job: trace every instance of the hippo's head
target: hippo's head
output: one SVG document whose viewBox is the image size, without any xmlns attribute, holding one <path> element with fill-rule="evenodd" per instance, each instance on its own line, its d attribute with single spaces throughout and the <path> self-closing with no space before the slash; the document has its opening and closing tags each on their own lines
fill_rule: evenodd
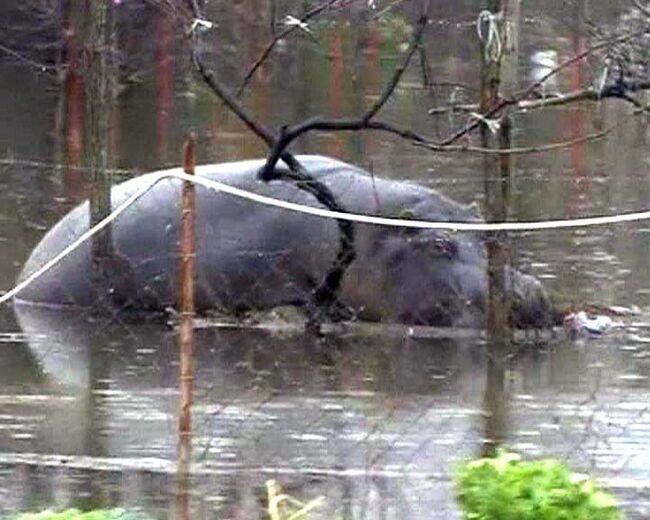
<svg viewBox="0 0 650 520">
<path fill-rule="evenodd" d="M 424 230 L 384 229 L 376 233 L 373 249 L 367 254 L 372 260 L 372 268 L 381 270 L 380 285 L 381 297 L 384 303 L 380 315 L 392 321 L 413 324 L 480 328 L 484 326 L 488 299 L 488 267 L 484 244 L 479 235 L 435 230 Z M 511 292 L 512 304 L 511 324 L 517 328 L 543 328 L 550 327 L 557 323 L 557 314 L 541 282 L 536 278 L 507 267 L 505 281 Z"/>
<path fill-rule="evenodd" d="M 396 230 L 384 235 L 374 254 L 376 260 L 380 262 L 385 273 L 384 296 L 390 310 L 387 314 L 392 320 L 404 323 L 444 326 L 462 326 L 481 327 L 483 319 L 486 293 L 484 268 L 485 264 L 484 255 L 471 236 L 455 234 L 443 231 L 421 230 Z"/>
</svg>

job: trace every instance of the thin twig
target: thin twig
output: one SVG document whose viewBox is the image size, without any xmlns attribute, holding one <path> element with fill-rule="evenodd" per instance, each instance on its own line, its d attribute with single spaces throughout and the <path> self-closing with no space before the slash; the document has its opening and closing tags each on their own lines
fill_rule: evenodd
<svg viewBox="0 0 650 520">
<path fill-rule="evenodd" d="M 465 90 L 469 92 L 477 92 L 478 89 L 469 85 L 460 82 L 452 81 L 433 81 L 428 84 L 433 87 L 444 87 L 455 88 Z"/>
<path fill-rule="evenodd" d="M 442 146 L 420 141 L 413 141 L 413 144 L 436 152 L 469 153 L 473 153 L 493 155 L 519 155 L 552 151 L 565 148 L 569 148 L 581 144 L 603 138 L 620 125 L 620 123 L 616 123 L 601 131 L 597 132 L 578 138 L 566 141 L 555 143 L 525 147 L 521 147 L 502 149 L 478 147 L 474 146 L 458 146 L 448 145 Z"/>
<path fill-rule="evenodd" d="M 632 96 L 631 96 L 626 92 L 621 92 L 620 98 L 625 100 L 634 105 L 638 109 L 634 113 L 646 112 L 650 112 L 650 107 L 647 105 L 642 103 Z"/>
<path fill-rule="evenodd" d="M 16 51 L 3 45 L 0 45 L 0 51 L 13 57 L 20 61 L 40 70 L 42 72 L 52 71 L 56 72 L 60 70 L 65 68 L 65 66 L 48 65 L 37 62 L 26 57 L 22 55 Z"/>
<path fill-rule="evenodd" d="M 395 0 L 392 2 L 387 6 L 376 13 L 373 17 L 375 20 L 379 19 L 393 9 L 397 7 L 401 4 L 406 0 Z"/>
<path fill-rule="evenodd" d="M 236 92 L 236 97 L 240 98 L 253 76 L 262 65 L 280 40 L 284 39 L 300 27 L 300 23 L 288 27 L 274 36 L 251 67 Z M 306 22 L 318 15 L 325 10 L 333 6 L 338 0 L 328 0 L 307 12 L 300 20 L 301 24 Z"/>
<path fill-rule="evenodd" d="M 277 141 L 271 130 L 267 128 L 264 124 L 256 120 L 228 91 L 216 78 L 213 71 L 207 68 L 194 48 L 192 50 L 192 59 L 197 70 L 205 82 L 210 88 L 239 119 L 256 135 L 266 143 L 269 147 L 273 147 Z M 291 170 L 305 174 L 307 173 L 293 155 L 288 152 L 283 151 L 281 158 Z"/>
</svg>

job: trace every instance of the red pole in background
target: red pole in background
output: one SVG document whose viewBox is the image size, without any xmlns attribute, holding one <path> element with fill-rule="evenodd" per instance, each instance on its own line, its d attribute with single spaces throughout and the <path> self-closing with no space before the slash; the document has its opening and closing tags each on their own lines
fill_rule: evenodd
<svg viewBox="0 0 650 520">
<path fill-rule="evenodd" d="M 172 32 L 171 21 L 165 12 L 159 14 L 156 23 L 156 32 L 157 46 L 155 54 L 156 68 L 156 73 L 158 92 L 156 114 L 156 138 L 157 158 L 162 163 L 167 162 L 167 152 L 169 133 L 169 123 L 173 97 L 173 55 L 171 51 L 172 41 Z"/>
</svg>

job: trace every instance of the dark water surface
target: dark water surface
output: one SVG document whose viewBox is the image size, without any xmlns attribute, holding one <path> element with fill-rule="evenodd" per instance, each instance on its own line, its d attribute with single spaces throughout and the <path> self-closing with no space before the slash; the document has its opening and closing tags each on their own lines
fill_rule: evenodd
<svg viewBox="0 0 650 520">
<path fill-rule="evenodd" d="M 640 315 L 623 317 L 624 325 L 599 338 L 524 343 L 510 361 L 503 395 L 492 394 L 484 342 L 476 337 L 440 339 L 381 333 L 318 337 L 292 332 L 257 330 L 199 330 L 197 342 L 193 501 L 195 518 L 259 518 L 266 479 L 276 478 L 289 493 L 304 500 L 324 494 L 328 503 L 317 518 L 452 518 L 456 515 L 451 480 L 456 462 L 480 453 L 489 437 L 504 436 L 506 445 L 529 456 L 556 456 L 602 479 L 619 498 L 630 518 L 647 518 L 650 513 L 650 417 L 650 278 L 648 274 L 649 226 L 641 224 L 515 235 L 516 263 L 542 279 L 558 301 L 579 306 L 591 303 L 639 308 Z M 47 507 L 136 506 L 164 519 L 173 510 L 178 396 L 176 334 L 166 323 L 25 308 L 0 308 L 0 514 Z M 0 64 L 0 290 L 11 289 L 25 259 L 46 230 L 89 192 L 84 153 L 83 100 L 53 74 L 6 58 Z M 236 160 L 263 155 L 264 147 L 212 97 L 190 70 L 172 22 L 152 10 L 133 18 L 121 46 L 135 80 L 124 84 L 111 108 L 110 166 L 135 173 L 178 163 L 186 130 L 197 129 L 201 162 Z M 546 154 L 516 158 L 512 220 L 563 218 L 649 209 L 648 126 L 620 101 L 532 111 L 516 117 L 516 146 L 576 138 L 620 120 L 620 128 L 601 140 Z M 303 35 L 284 41 L 243 97 L 248 107 L 271 125 L 293 122 L 312 114 L 346 115 L 372 103 L 391 74 L 416 7 L 407 2 L 384 24 L 368 21 L 361 7 L 314 26 L 318 44 Z M 420 181 L 464 202 L 482 201 L 483 183 L 480 157 L 430 153 L 385 135 L 364 133 L 308 135 L 296 144 L 296 151 L 336 156 L 390 177 Z M 218 3 L 209 15 L 220 23 L 205 52 L 232 89 L 268 42 L 267 1 Z M 435 81 L 457 81 L 475 86 L 478 78 L 474 21 L 479 7 L 431 1 L 434 18 L 426 43 Z M 520 65 L 522 85 L 530 72 L 529 57 L 536 50 L 553 49 L 564 59 L 587 43 L 562 2 L 538 2 L 525 8 Z M 420 69 L 412 67 L 385 110 L 386 119 L 440 137 L 465 121 L 462 116 L 431 118 L 426 109 L 447 101 L 451 89 L 440 86 L 433 95 L 421 88 Z M 612 25 L 623 8 L 614 2 L 593 2 L 591 17 Z M 567 91 L 590 72 L 585 66 L 561 73 L 558 86 Z M 505 417 L 490 415 L 495 399 L 508 402 Z"/>
</svg>

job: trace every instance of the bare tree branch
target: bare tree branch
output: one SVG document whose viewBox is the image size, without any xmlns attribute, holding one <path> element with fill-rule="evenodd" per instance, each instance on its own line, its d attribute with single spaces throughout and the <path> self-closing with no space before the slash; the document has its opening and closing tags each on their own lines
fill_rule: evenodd
<svg viewBox="0 0 650 520">
<path fill-rule="evenodd" d="M 361 119 L 366 122 L 373 118 L 376 114 L 384 105 L 392 94 L 400 81 L 414 54 L 420 45 L 422 40 L 423 35 L 428 23 L 428 18 L 424 15 L 419 18 L 416 25 L 416 29 L 412 39 L 401 63 L 395 70 L 390 81 L 386 86 L 380 97 Z"/>
<path fill-rule="evenodd" d="M 613 130 L 613 127 L 584 137 L 559 143 L 502 150 L 485 149 L 481 147 L 463 146 L 450 146 L 449 140 L 437 143 L 409 129 L 400 128 L 386 122 L 373 119 L 394 91 L 420 43 L 427 21 L 424 17 L 419 20 L 417 29 L 401 64 L 396 69 L 390 81 L 383 91 L 380 97 L 362 117 L 353 119 L 349 118 L 333 119 L 314 117 L 290 127 L 284 127 L 278 140 L 268 129 L 256 122 L 216 80 L 211 72 L 206 70 L 199 61 L 197 65 L 204 79 L 224 102 L 259 136 L 272 148 L 266 163 L 260 172 L 261 179 L 269 180 L 280 177 L 309 185 L 308 179 L 299 174 L 278 171 L 274 168 L 280 158 L 295 172 L 306 173 L 285 149 L 298 137 L 309 131 L 349 131 L 370 130 L 387 132 L 411 141 L 415 145 L 439 152 L 466 153 L 520 154 L 545 152 L 568 147 L 602 138 Z M 619 84 L 611 84 L 598 92 L 594 87 L 568 93 L 551 99 L 533 100 L 525 99 L 547 78 L 613 41 L 624 41 L 639 33 L 634 33 L 615 37 L 599 43 L 563 62 L 545 77 L 527 87 L 510 100 L 504 100 L 493 112 L 513 103 L 518 109 L 525 110 L 563 104 L 583 100 L 597 100 L 609 97 L 621 98 L 640 107 L 641 103 L 624 94 Z M 637 82 L 626 86 L 630 90 L 650 89 L 650 82 Z M 476 111 L 477 105 L 461 105 L 453 108 L 466 111 Z M 449 112 L 447 106 L 431 110 L 430 113 Z M 471 123 L 464 130 L 470 127 L 476 127 L 479 123 Z M 333 197 L 327 204 L 334 203 Z"/>
<path fill-rule="evenodd" d="M 432 151 L 448 153 L 472 153 L 492 155 L 520 155 L 547 152 L 565 148 L 569 148 L 574 146 L 603 138 L 621 125 L 616 123 L 601 131 L 578 138 L 566 141 L 555 143 L 525 147 L 507 148 L 488 148 L 472 146 L 437 145 L 429 142 L 413 141 L 413 145 L 422 147 Z"/>
<path fill-rule="evenodd" d="M 66 67 L 64 66 L 48 65 L 34 61 L 24 56 L 18 52 L 10 48 L 0 44 L 0 51 L 13 57 L 20 61 L 29 65 L 43 72 L 51 71 L 56 72 Z"/>
<path fill-rule="evenodd" d="M 273 147 L 261 172 L 262 179 L 272 172 L 278 160 L 282 157 L 285 150 L 296 138 L 305 133 L 314 130 L 339 131 L 349 131 L 367 129 L 375 129 L 389 131 L 404 136 L 408 135 L 411 140 L 417 135 L 409 131 L 399 131 L 385 123 L 373 123 L 372 119 L 384 105 L 394 91 L 418 46 L 419 46 L 429 19 L 425 16 L 421 16 L 417 23 L 412 40 L 402 62 L 395 70 L 394 74 L 377 101 L 372 105 L 370 109 L 359 118 L 351 119 L 330 119 L 318 117 L 312 118 L 293 126 L 283 128 L 281 135 Z"/>
<path fill-rule="evenodd" d="M 634 92 L 637 91 L 650 90 L 650 81 L 645 80 L 643 81 L 628 81 L 623 84 L 617 82 L 607 85 L 600 91 L 592 87 L 590 87 L 556 95 L 555 96 L 531 100 L 523 99 L 517 102 L 514 106 L 516 110 L 524 111 L 568 104 L 579 101 L 599 101 L 606 98 L 617 98 L 626 100 L 638 107 L 642 105 L 624 92 L 626 91 Z M 479 104 L 473 103 L 471 104 L 453 104 L 431 108 L 428 112 L 431 115 L 447 115 L 450 111 L 467 112 L 476 112 L 479 108 Z"/>
<path fill-rule="evenodd" d="M 650 107 L 646 104 L 642 103 L 632 96 L 630 96 L 627 92 L 623 91 L 619 97 L 630 103 L 638 108 L 637 113 L 642 112 L 650 112 Z"/>
<path fill-rule="evenodd" d="M 246 110 L 228 91 L 216 78 L 213 71 L 209 70 L 203 62 L 194 48 L 192 50 L 192 60 L 197 70 L 204 81 L 209 87 L 223 102 L 248 128 L 265 142 L 270 147 L 274 145 L 276 140 L 271 130 L 258 121 L 250 114 Z"/>
<path fill-rule="evenodd" d="M 638 0 L 632 0 L 632 2 L 635 6 L 638 9 L 645 15 L 649 17 L 650 17 L 650 8 L 649 8 L 645 6 Z"/>
<path fill-rule="evenodd" d="M 564 61 L 538 80 L 534 82 L 511 98 L 503 100 L 482 116 L 489 118 L 500 112 L 505 107 L 513 105 L 526 98 L 536 91 L 545 81 L 567 67 L 593 53 L 614 43 L 620 43 L 641 35 L 648 31 L 645 29 L 609 38 L 602 41 L 589 47 L 583 51 Z M 476 128 L 480 125 L 480 121 L 474 121 L 438 144 L 441 146 L 450 145 Z"/>
<path fill-rule="evenodd" d="M 321 283 L 314 291 L 314 311 L 324 309 L 325 313 L 330 314 L 336 311 L 335 306 L 338 301 L 338 293 L 345 272 L 356 256 L 354 245 L 354 226 L 352 222 L 338 219 L 340 245 L 335 262 Z M 333 211 L 344 212 L 329 188 L 321 182 L 311 177 L 293 155 L 285 151 L 281 151 L 279 156 L 289 167 L 291 171 L 285 171 L 274 167 L 264 173 L 260 172 L 260 178 L 266 181 L 274 180 L 289 180 L 296 184 L 298 188 L 311 194 L 322 204 Z M 193 61 L 205 82 L 226 105 L 233 112 L 257 135 L 266 142 L 269 147 L 274 147 L 278 141 L 266 127 L 254 119 L 220 83 L 215 77 L 213 72 L 207 69 L 193 49 Z M 316 316 L 312 319 L 317 322 L 320 318 Z"/>
<path fill-rule="evenodd" d="M 354 223 L 344 220 L 337 220 L 339 231 L 339 248 L 335 261 L 318 287 L 314 288 L 314 297 L 311 321 L 313 325 L 320 321 L 319 311 L 331 317 L 337 312 L 338 295 L 344 274 L 356 255 L 354 244 Z M 260 174 L 260 178 L 266 181 L 275 180 L 287 180 L 293 182 L 298 188 L 311 194 L 323 205 L 333 211 L 345 212 L 331 191 L 326 185 L 310 175 L 293 155 L 283 149 L 278 156 L 288 165 L 289 171 L 273 167 Z M 270 129 L 254 118 L 218 80 L 213 72 L 205 66 L 198 53 L 197 46 L 191 41 L 191 51 L 192 61 L 205 83 L 243 123 L 270 147 L 274 148 L 278 141 Z M 202 19 L 196 0 L 189 0 L 194 17 Z"/>
</svg>

